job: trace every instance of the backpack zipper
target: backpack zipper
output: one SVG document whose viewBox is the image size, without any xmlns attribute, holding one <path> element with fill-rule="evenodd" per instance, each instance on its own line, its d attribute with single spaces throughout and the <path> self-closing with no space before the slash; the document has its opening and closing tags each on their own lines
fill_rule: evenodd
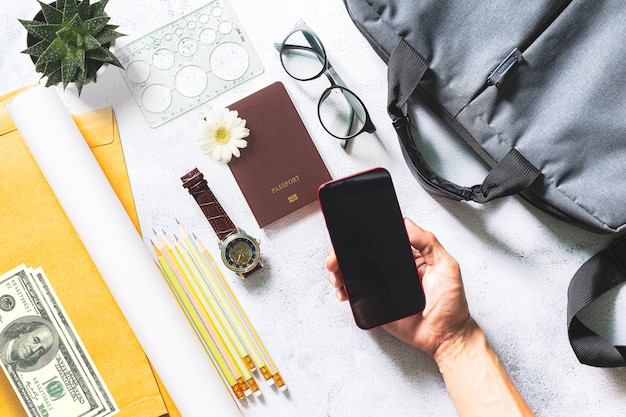
<svg viewBox="0 0 626 417">
<path fill-rule="evenodd" d="M 566 0 L 536 29 L 532 33 L 520 46 L 513 49 L 495 69 L 491 72 L 486 81 L 476 93 L 469 100 L 468 105 L 484 92 L 490 86 L 494 86 L 499 87 L 505 75 L 519 62 L 523 60 L 523 54 L 557 19 L 570 4 L 573 0 Z"/>
</svg>

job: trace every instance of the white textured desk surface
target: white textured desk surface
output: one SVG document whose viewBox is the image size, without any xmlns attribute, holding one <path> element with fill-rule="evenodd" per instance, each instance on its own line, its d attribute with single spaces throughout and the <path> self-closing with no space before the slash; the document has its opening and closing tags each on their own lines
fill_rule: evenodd
<svg viewBox="0 0 626 417">
<path fill-rule="evenodd" d="M 288 395 L 263 387 L 264 399 L 241 406 L 245 417 L 337 416 L 451 416 L 456 415 L 434 361 L 425 355 L 395 340 L 381 330 L 363 331 L 354 326 L 348 305 L 337 302 L 325 276 L 324 259 L 331 247 L 318 206 L 314 204 L 262 230 L 257 225 L 228 168 L 201 154 L 193 140 L 199 117 L 211 107 L 227 105 L 277 80 L 284 82 L 333 177 L 340 177 L 378 165 L 390 169 L 404 214 L 435 233 L 450 252 L 460 261 L 472 314 L 487 333 L 489 339 L 522 394 L 539 416 L 623 416 L 626 412 L 626 369 L 595 369 L 578 363 L 568 343 L 566 329 L 566 290 L 577 267 L 612 239 L 586 232 L 556 221 L 515 197 L 482 207 L 433 198 L 416 183 L 406 166 L 386 113 L 386 68 L 351 22 L 341 0 L 290 1 L 286 0 L 230 0 L 265 68 L 264 73 L 156 129 L 148 128 L 117 68 L 108 69 L 97 84 L 87 86 L 79 100 L 71 89 L 61 95 L 73 112 L 113 105 L 115 110 L 142 230 L 147 238 L 153 229 L 176 233 L 175 217 L 200 236 L 214 255 L 218 255 L 213 231 L 180 183 L 179 177 L 195 166 L 205 173 L 210 186 L 236 224 L 261 240 L 266 267 L 244 282 L 223 270 L 289 386 Z M 321 128 L 316 115 L 316 103 L 326 81 L 298 83 L 287 76 L 280 65 L 273 43 L 281 40 L 300 18 L 321 36 L 332 62 L 346 83 L 364 100 L 378 129 L 377 134 L 358 136 L 347 153 Z M 127 36 L 118 42 L 120 47 L 208 3 L 203 0 L 111 0 L 106 9 Z M 34 0 L 4 3 L 0 33 L 0 94 L 38 80 L 28 57 L 19 53 L 24 47 L 24 31 L 15 18 L 28 18 L 37 5 Z M 447 133 L 424 112 L 417 111 L 425 139 L 433 142 L 431 157 L 440 172 L 465 185 L 481 182 L 486 170 L 453 144 Z M 597 327 L 616 342 L 626 343 L 626 290 L 614 292 L 595 307 Z M 196 416 L 210 416 L 202 399 L 184 406 Z M 185 375 L 180 375 L 180 384 L 186 384 Z"/>
</svg>

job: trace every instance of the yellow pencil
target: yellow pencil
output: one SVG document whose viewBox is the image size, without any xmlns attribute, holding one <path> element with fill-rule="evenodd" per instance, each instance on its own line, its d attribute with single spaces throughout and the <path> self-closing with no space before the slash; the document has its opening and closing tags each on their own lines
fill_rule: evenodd
<svg viewBox="0 0 626 417">
<path fill-rule="evenodd" d="M 228 365 L 235 378 L 237 383 L 246 396 L 251 394 L 251 390 L 241 373 L 240 367 L 234 361 L 232 355 L 222 338 L 216 330 L 213 323 L 199 301 L 197 295 L 191 290 L 186 276 L 186 272 L 170 247 L 166 245 L 163 248 L 163 252 L 176 274 L 181 289 L 191 301 L 194 309 L 200 318 L 210 336 L 221 353 L 225 361 Z M 159 238 L 158 241 L 164 244 L 162 239 Z"/>
<path fill-rule="evenodd" d="M 251 371 L 255 369 L 255 365 L 249 354 L 243 344 L 242 338 L 238 331 L 236 320 L 230 315 L 228 306 L 219 294 L 216 293 L 210 284 L 211 279 L 210 272 L 201 266 L 190 250 L 177 239 L 175 240 L 184 260 L 194 271 L 193 276 L 202 294 L 208 298 L 209 305 L 213 306 L 218 318 L 231 338 L 238 353 L 247 367 Z"/>
<path fill-rule="evenodd" d="M 208 301 L 208 294 L 204 293 L 198 285 L 197 280 L 194 278 L 198 273 L 185 255 L 180 249 L 164 232 L 163 236 L 165 240 L 167 253 L 171 255 L 172 261 L 181 273 L 183 287 L 190 297 L 197 302 L 196 307 L 203 314 L 205 321 L 208 327 L 213 330 L 213 334 L 224 348 L 225 353 L 234 365 L 240 377 L 239 381 L 246 395 L 253 393 L 256 395 L 261 395 L 258 385 L 249 370 L 244 363 L 238 353 L 230 333 L 226 330 L 225 323 L 219 319 L 215 309 Z"/>
<path fill-rule="evenodd" d="M 255 363 L 258 364 L 259 370 L 262 374 L 265 380 L 273 384 L 272 373 L 268 369 L 266 362 L 268 362 L 261 353 L 259 347 L 255 344 L 249 324 L 247 324 L 240 310 L 234 302 L 232 293 L 229 293 L 220 282 L 223 278 L 220 272 L 213 263 L 209 264 L 191 238 L 187 235 L 185 238 L 188 243 L 193 249 L 197 258 L 203 269 L 209 270 L 212 279 L 210 284 L 214 292 L 218 293 L 223 304 L 228 306 L 229 314 L 232 318 L 233 322 L 237 323 L 236 327 L 243 340 Z"/>
<path fill-rule="evenodd" d="M 189 283 L 188 272 L 179 258 L 175 249 L 170 246 L 171 241 L 165 236 L 168 241 L 166 244 L 157 234 L 157 241 L 164 245 L 162 249 L 164 254 L 176 272 L 179 279 L 178 281 L 186 294 L 192 302 L 195 309 L 218 348 L 235 377 L 237 382 L 244 393 L 247 396 L 252 394 L 252 389 L 247 382 L 251 375 L 242 375 L 242 367 L 238 364 L 233 356 L 229 347 L 226 342 L 217 329 L 213 320 L 195 292 L 194 292 Z M 254 380 L 253 386 L 257 386 Z"/>
<path fill-rule="evenodd" d="M 251 371 L 256 370 L 256 363 L 264 363 L 250 339 L 250 335 L 241 320 L 234 307 L 221 287 L 218 283 L 218 278 L 214 275 L 219 274 L 219 270 L 208 265 L 204 260 L 202 256 L 186 231 L 178 222 L 183 238 L 184 246 L 197 269 L 200 270 L 203 280 L 202 284 L 204 289 L 210 292 L 219 306 L 225 319 L 232 328 L 235 335 L 244 346 L 240 347 L 246 354 L 242 358 Z"/>
<path fill-rule="evenodd" d="M 243 359 L 252 371 L 255 369 L 257 362 L 261 368 L 265 363 L 253 341 L 249 331 L 228 295 L 224 291 L 223 287 L 219 283 L 218 274 L 221 278 L 221 272 L 213 265 L 209 265 L 203 257 L 197 246 L 180 222 L 176 220 L 184 242 L 187 249 L 197 268 L 202 271 L 202 275 L 205 280 L 204 284 L 207 285 L 210 292 L 216 299 L 229 323 L 234 329 L 236 334 L 245 346 L 246 351 L 250 354 Z"/>
<path fill-rule="evenodd" d="M 206 329 L 191 304 L 189 299 L 177 284 L 175 274 L 165 258 L 162 251 L 151 241 L 152 247 L 157 257 L 157 263 L 163 275 L 178 303 L 201 343 L 226 387 L 231 389 L 236 398 L 240 400 L 246 397 L 227 364 L 225 363 L 223 358 L 214 342 L 208 334 Z"/>
<path fill-rule="evenodd" d="M 206 267 L 213 271 L 213 275 L 216 279 L 223 292 L 227 297 L 241 322 L 247 330 L 245 334 L 249 336 L 250 345 L 249 349 L 256 356 L 254 359 L 259 367 L 259 370 L 267 382 L 271 384 L 275 382 L 278 388 L 282 391 L 286 390 L 286 385 L 277 368 L 248 318 L 232 291 L 230 287 L 217 267 L 213 259 L 208 251 L 202 244 L 196 236 L 194 236 L 190 246 L 196 250 Z M 187 232 L 180 226 L 184 235 Z"/>
<path fill-rule="evenodd" d="M 235 362 L 239 367 L 253 393 L 257 396 L 263 395 L 251 372 L 254 367 L 249 365 L 251 360 L 249 355 L 243 346 L 239 337 L 226 316 L 225 316 L 222 308 L 205 283 L 202 272 L 196 264 L 185 247 L 177 240 L 176 248 L 185 266 L 189 272 L 189 282 L 196 294 L 198 294 L 202 300 L 203 305 L 207 308 L 211 318 L 217 331 L 222 337 L 226 344 Z"/>
</svg>

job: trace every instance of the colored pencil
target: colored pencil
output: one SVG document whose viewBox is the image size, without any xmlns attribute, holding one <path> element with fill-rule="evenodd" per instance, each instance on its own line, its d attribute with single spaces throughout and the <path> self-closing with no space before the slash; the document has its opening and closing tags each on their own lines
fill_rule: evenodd
<svg viewBox="0 0 626 417">
<path fill-rule="evenodd" d="M 249 355 L 245 350 L 238 336 L 223 313 L 223 309 L 207 288 L 202 276 L 202 272 L 197 268 L 196 263 L 191 257 L 185 247 L 179 244 L 173 243 L 180 262 L 182 262 L 182 267 L 186 272 L 188 290 L 194 294 L 201 304 L 203 311 L 207 312 L 214 329 L 224 343 L 231 358 L 254 394 L 258 396 L 262 394 L 251 372 L 250 366 L 245 362 Z M 168 238 L 168 244 L 171 244 L 171 239 Z"/>
<path fill-rule="evenodd" d="M 277 368 L 244 311 L 235 297 L 230 287 L 219 271 L 216 275 L 218 279 L 218 283 L 227 295 L 232 306 L 236 309 L 237 313 L 247 330 L 246 334 L 249 336 L 250 344 L 250 349 L 255 352 L 256 360 L 259 365 L 259 370 L 267 382 L 271 384 L 276 383 L 277 387 L 283 390 L 286 388 L 285 384 Z M 198 247 L 205 262 L 215 268 L 215 263 L 208 250 L 204 247 L 200 241 L 196 239 Z"/>
<path fill-rule="evenodd" d="M 152 247 L 157 257 L 157 264 L 183 312 L 196 334 L 202 345 L 222 379 L 227 388 L 230 389 L 237 399 L 241 400 L 246 397 L 244 393 L 232 372 L 231 368 L 226 364 L 225 359 L 212 338 L 208 333 L 208 330 L 200 318 L 187 294 L 182 290 L 178 277 L 166 259 L 162 250 L 155 243 L 151 241 Z"/>
<path fill-rule="evenodd" d="M 276 366 L 244 311 L 235 296 L 227 282 L 217 267 L 215 262 L 208 251 L 195 235 L 189 235 L 182 225 L 177 221 L 179 229 L 188 247 L 199 260 L 206 270 L 212 272 L 208 275 L 213 278 L 212 286 L 215 292 L 222 294 L 224 305 L 228 306 L 230 315 L 233 321 L 238 322 L 239 333 L 242 334 L 245 343 L 254 360 L 258 366 L 260 372 L 266 381 L 271 384 L 276 383 L 277 387 L 284 391 L 286 387 L 285 383 Z"/>
<path fill-rule="evenodd" d="M 207 302 L 207 295 L 198 288 L 194 275 L 195 272 L 173 241 L 163 232 L 163 237 L 165 241 L 165 253 L 174 269 L 178 272 L 183 289 L 192 301 L 195 308 L 209 332 L 209 333 L 221 350 L 233 373 L 237 376 L 237 380 L 246 395 L 253 393 L 256 395 L 261 395 L 258 385 L 252 375 L 238 355 L 231 338 L 225 328 L 223 323 L 219 319 L 214 308 Z"/>
<path fill-rule="evenodd" d="M 193 253 L 178 240 L 176 240 L 177 246 L 186 263 L 194 269 L 193 274 L 196 283 L 199 288 L 199 291 L 207 297 L 209 305 L 214 308 L 219 320 L 233 342 L 237 351 L 247 368 L 252 371 L 256 367 L 250 356 L 243 345 L 243 341 L 240 333 L 237 328 L 237 321 L 229 314 L 230 310 L 225 302 L 221 299 L 220 294 L 215 292 L 214 287 L 212 289 L 210 276 L 206 275 L 211 273 L 206 270 Z"/>
<path fill-rule="evenodd" d="M 160 270 L 201 343 L 225 384 L 239 401 L 252 393 L 257 397 L 262 394 L 251 372 L 258 370 L 267 383 L 284 392 L 287 388 L 281 375 L 235 296 L 207 249 L 194 234 L 189 234 L 183 226 L 176 220 L 182 239 L 173 234 L 173 240 L 163 230 L 161 236 L 153 230 L 156 242 L 150 241 Z"/>
</svg>

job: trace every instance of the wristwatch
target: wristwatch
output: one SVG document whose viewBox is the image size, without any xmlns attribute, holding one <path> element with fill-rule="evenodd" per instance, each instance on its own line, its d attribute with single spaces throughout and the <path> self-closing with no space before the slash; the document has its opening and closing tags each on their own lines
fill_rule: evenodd
<svg viewBox="0 0 626 417">
<path fill-rule="evenodd" d="M 235 226 L 210 189 L 203 175 L 198 169 L 195 168 L 181 177 L 182 184 L 194 198 L 217 235 L 221 252 L 221 257 L 226 267 L 235 272 L 240 278 L 245 279 L 249 274 L 264 266 L 261 258 L 259 241 L 248 234 L 242 229 Z"/>
</svg>

